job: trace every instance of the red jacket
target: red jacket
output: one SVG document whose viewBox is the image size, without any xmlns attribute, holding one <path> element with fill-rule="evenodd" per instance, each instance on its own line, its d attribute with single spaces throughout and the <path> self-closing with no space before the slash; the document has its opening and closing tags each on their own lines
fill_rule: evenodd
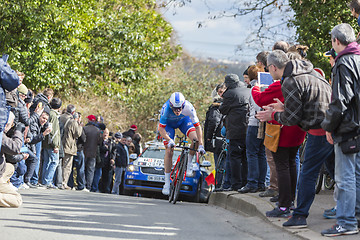
<svg viewBox="0 0 360 240">
<path fill-rule="evenodd" d="M 278 98 L 282 102 L 284 102 L 284 98 L 281 91 L 281 85 L 280 81 L 276 81 L 267 88 L 262 92 L 258 86 L 254 86 L 251 93 L 256 104 L 261 107 L 266 106 L 272 103 L 275 103 L 274 98 Z M 283 126 L 281 130 L 279 142 L 279 147 L 293 147 L 301 145 L 304 140 L 306 133 L 300 127 L 296 125 L 297 126 Z M 270 123 L 280 125 L 279 123 L 274 120 L 273 121 L 269 121 Z"/>
</svg>

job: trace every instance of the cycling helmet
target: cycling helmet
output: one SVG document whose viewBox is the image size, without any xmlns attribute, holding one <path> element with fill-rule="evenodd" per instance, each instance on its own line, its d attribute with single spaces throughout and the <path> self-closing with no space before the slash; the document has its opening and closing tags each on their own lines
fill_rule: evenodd
<svg viewBox="0 0 360 240">
<path fill-rule="evenodd" d="M 176 92 L 172 94 L 170 98 L 170 107 L 173 108 L 183 108 L 185 103 L 185 98 L 182 93 L 178 92 Z"/>
</svg>

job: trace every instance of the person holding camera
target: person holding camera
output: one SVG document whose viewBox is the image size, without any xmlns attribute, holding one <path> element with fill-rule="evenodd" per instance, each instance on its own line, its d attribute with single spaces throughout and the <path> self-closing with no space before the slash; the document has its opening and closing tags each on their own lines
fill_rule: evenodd
<svg viewBox="0 0 360 240">
<path fill-rule="evenodd" d="M 24 177 L 24 184 L 28 185 L 29 187 L 34 188 L 38 187 L 38 185 L 32 184 L 30 180 L 36 170 L 36 166 L 39 160 L 36 153 L 36 144 L 44 140 L 45 136 L 49 134 L 52 130 L 52 128 L 48 127 L 44 130 L 44 126 L 47 122 L 50 114 L 50 110 L 46 105 L 38 121 L 34 122 L 30 125 L 30 130 L 25 141 L 25 142 L 31 153 L 29 157 L 26 162 L 27 167 L 27 171 Z"/>
<path fill-rule="evenodd" d="M 23 133 L 25 129 L 24 124 L 20 123 L 14 126 L 14 114 L 10 111 L 8 121 L 5 127 L 1 145 L 2 146 L 0 154 L 0 207 L 19 207 L 22 203 L 22 199 L 20 194 L 16 191 L 14 187 L 9 181 L 10 178 L 13 174 L 15 169 L 13 164 L 5 162 L 5 154 L 12 155 L 16 155 L 20 153 L 20 150 L 23 143 Z"/>
</svg>

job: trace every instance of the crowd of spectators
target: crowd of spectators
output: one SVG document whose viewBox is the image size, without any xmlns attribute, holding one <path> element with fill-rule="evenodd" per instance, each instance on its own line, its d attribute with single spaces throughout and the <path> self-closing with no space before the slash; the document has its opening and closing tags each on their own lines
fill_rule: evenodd
<svg viewBox="0 0 360 240">
<path fill-rule="evenodd" d="M 140 155 L 141 150 L 141 135 L 137 132 L 137 125 L 132 125 L 129 130 L 123 133 L 119 132 L 113 133 L 106 127 L 103 117 L 90 115 L 85 118 L 88 122 L 84 123 L 81 113 L 76 111 L 76 107 L 72 103 L 63 108 L 61 99 L 54 96 L 54 91 L 48 88 L 36 95 L 21 82 L 26 74 L 12 70 L 4 61 L 2 71 L 8 72 L 7 78 L 1 79 L 0 97 L 1 105 L 1 122 L 0 135 L 1 143 L 0 166 L 0 207 L 19 207 L 22 203 L 22 199 L 18 189 L 39 188 L 98 192 L 119 194 L 121 190 L 121 179 L 125 168 L 133 158 L 132 154 Z"/>
<path fill-rule="evenodd" d="M 337 219 L 337 224 L 321 232 L 325 236 L 332 236 L 356 234 L 360 225 L 360 100 L 360 46 L 356 41 L 355 32 L 349 24 L 344 23 L 334 27 L 329 37 L 333 48 L 323 55 L 328 58 L 332 68 L 331 77 L 326 80 L 324 71 L 314 66 L 306 57 L 311 48 L 301 45 L 290 46 L 287 42 L 281 41 L 275 43 L 271 52 L 263 51 L 257 55 L 255 64 L 248 67 L 243 75 L 243 83 L 235 73 L 227 75 L 224 82 L 218 85 L 214 91 L 213 102 L 207 113 L 204 132 L 206 150 L 214 153 L 215 164 L 221 150 L 222 142 L 217 140 L 221 135 L 219 129 L 223 128 L 227 131 L 223 135 L 228 142 L 224 184 L 215 186 L 217 191 L 237 191 L 242 194 L 260 192 L 259 197 L 270 197 L 270 201 L 277 202 L 277 207 L 266 212 L 266 217 L 289 218 L 282 226 L 292 228 L 307 228 L 307 218 L 315 196 L 315 184 L 321 168 L 324 164 L 330 175 L 335 181 L 334 198 L 337 204 L 334 208 L 325 210 L 324 217 Z M 261 85 L 258 76 L 262 72 L 271 74 L 273 82 L 267 85 Z M 354 0 L 349 4 L 354 17 L 359 19 L 360 1 Z M 300 169 L 299 150 L 305 148 L 303 159 Z M 272 135 L 275 128 L 279 135 L 277 142 L 268 139 L 276 139 L 276 134 Z"/>
<path fill-rule="evenodd" d="M 226 75 L 224 82 L 218 85 L 212 94 L 213 102 L 207 113 L 204 132 L 205 149 L 214 153 L 215 164 L 222 149 L 222 142 L 218 137 L 225 136 L 228 142 L 224 185 L 216 186 L 218 191 L 237 191 L 242 194 L 260 192 L 259 197 L 271 197 L 270 201 L 277 202 L 277 207 L 266 212 L 266 216 L 289 218 L 282 226 L 297 228 L 307 227 L 307 219 L 315 194 L 315 183 L 321 167 L 325 165 L 336 183 L 335 190 L 336 207 L 325 211 L 323 216 L 337 219 L 336 225 L 321 232 L 325 236 L 357 234 L 360 220 L 360 46 L 356 41 L 355 32 L 349 24 L 343 23 L 334 27 L 331 32 L 332 49 L 324 55 L 329 58 L 332 69 L 331 79 L 326 80 L 325 73 L 308 61 L 306 52 L 312 49 L 302 45 L 290 45 L 283 41 L 276 42 L 271 52 L 263 51 L 257 55 L 255 64 L 249 66 L 243 74 L 244 82 L 235 74 Z M 132 125 L 128 131 L 111 133 L 100 116 L 88 115 L 86 124 L 74 105 L 70 104 L 61 112 L 62 102 L 49 88 L 36 95 L 22 83 L 25 74 L 11 69 L 3 57 L 0 61 L 1 72 L 0 103 L 0 207 L 19 207 L 23 201 L 17 189 L 40 188 L 100 192 L 119 194 L 125 168 L 129 165 L 131 153 L 139 155 L 141 151 L 141 135 L 137 133 L 137 125 Z M 258 75 L 263 72 L 269 72 L 274 82 L 264 87 L 259 82 Z M 349 5 L 353 16 L 360 19 L 360 0 L 352 0 Z M 264 143 L 274 126 L 279 130 L 278 143 Z M 300 170 L 299 149 L 306 139 L 304 158 Z"/>
</svg>

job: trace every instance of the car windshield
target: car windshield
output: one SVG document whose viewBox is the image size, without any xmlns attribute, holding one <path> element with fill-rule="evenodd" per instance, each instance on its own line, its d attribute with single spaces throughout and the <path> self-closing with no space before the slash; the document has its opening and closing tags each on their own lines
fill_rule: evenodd
<svg viewBox="0 0 360 240">
<path fill-rule="evenodd" d="M 146 158 L 163 159 L 164 159 L 165 153 L 165 149 L 153 148 L 148 148 L 147 150 L 142 153 L 141 157 Z M 181 151 L 175 150 L 173 156 L 173 162 L 177 160 L 178 157 L 181 153 Z"/>
</svg>

